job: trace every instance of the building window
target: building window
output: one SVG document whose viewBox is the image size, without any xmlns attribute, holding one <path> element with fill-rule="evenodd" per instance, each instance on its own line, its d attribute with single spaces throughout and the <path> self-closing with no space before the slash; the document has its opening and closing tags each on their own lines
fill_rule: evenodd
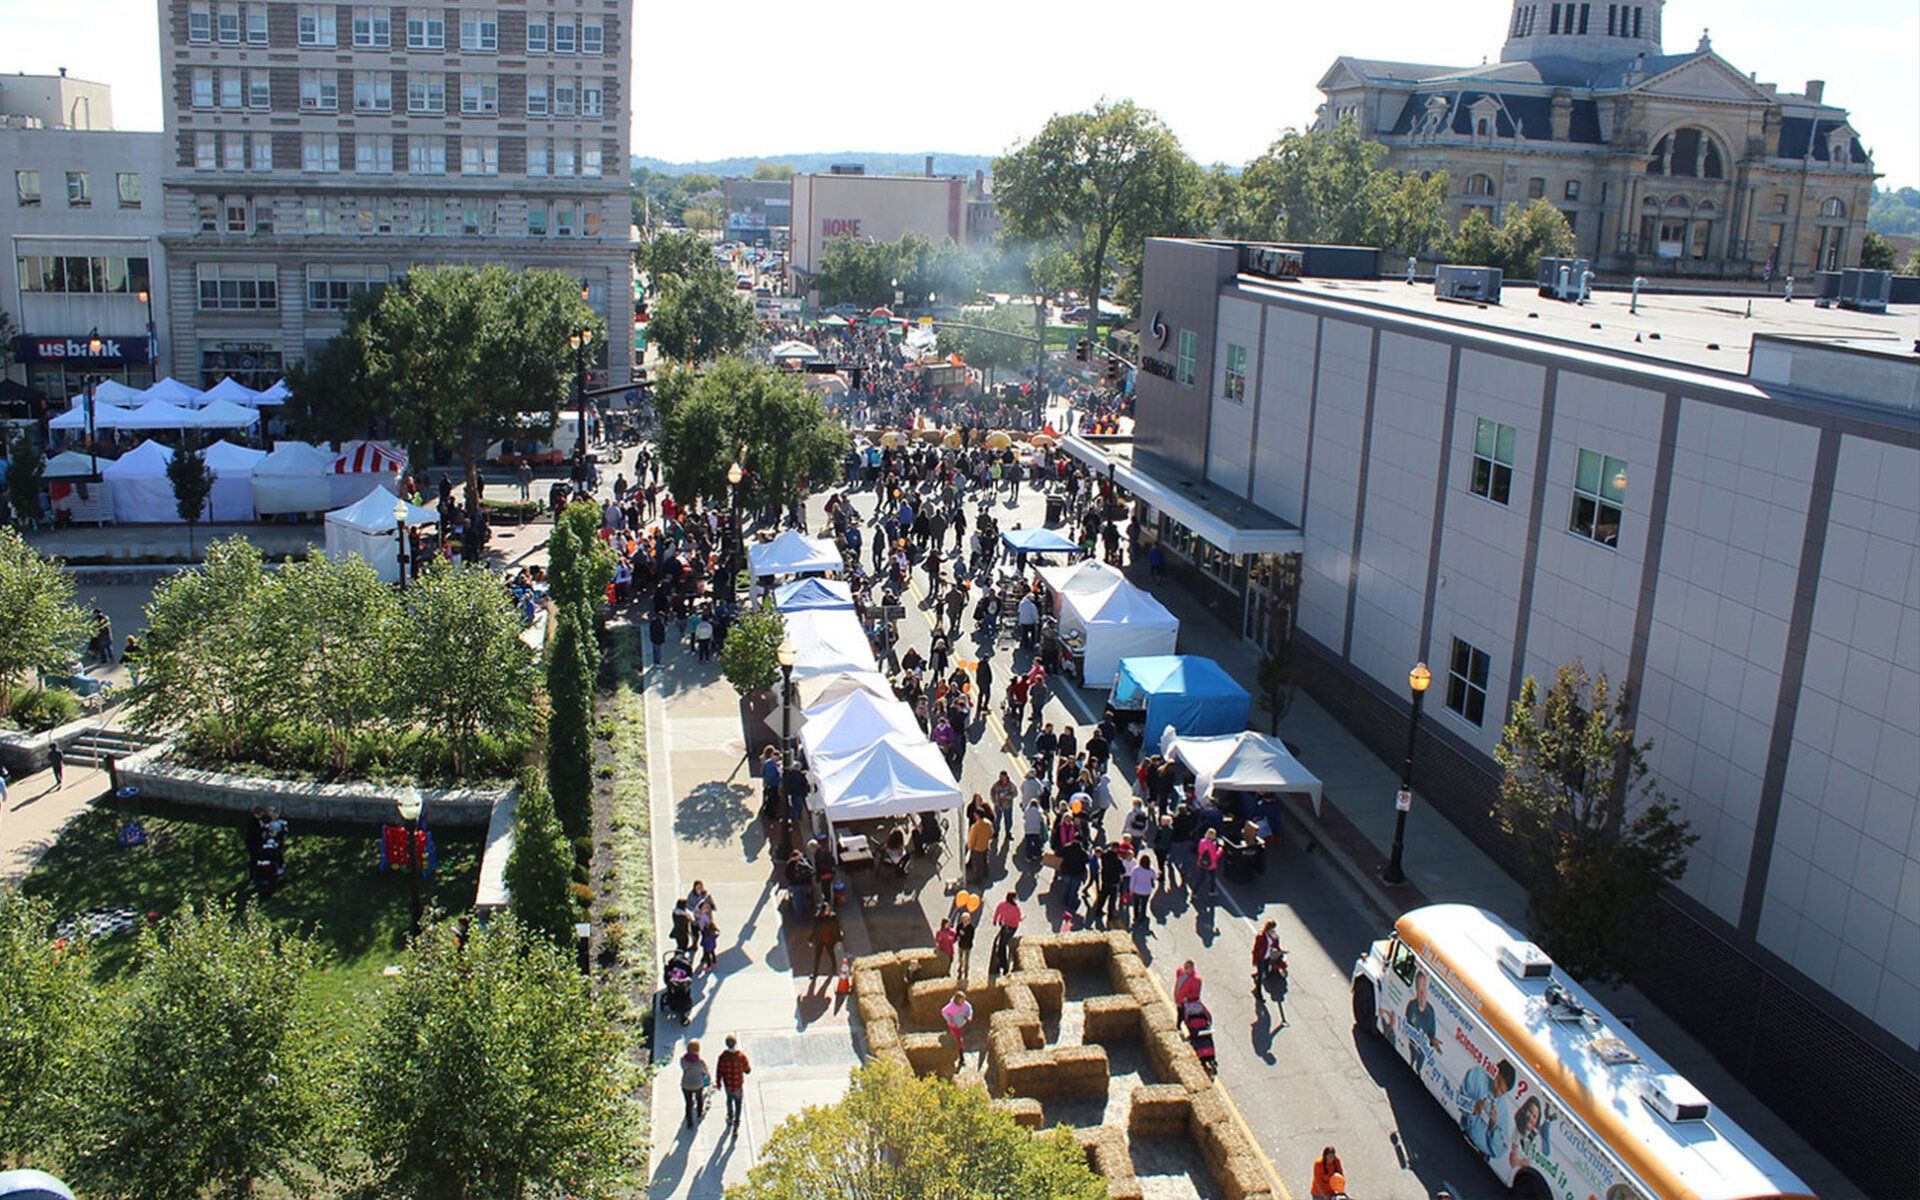
<svg viewBox="0 0 1920 1200">
<path fill-rule="evenodd" d="M 1569 180 L 1565 182 L 1564 197 L 1567 201 L 1576 201 L 1580 199 L 1581 186 L 1579 180 Z"/>
<path fill-rule="evenodd" d="M 408 111 L 415 113 L 443 113 L 445 109 L 445 84 L 443 76 L 435 74 L 423 76 L 410 76 L 408 82 Z"/>
<path fill-rule="evenodd" d="M 350 305 L 354 296 L 384 286 L 388 280 L 388 267 L 383 264 L 358 265 L 340 264 L 307 264 L 307 302 L 310 309 L 322 311 L 345 311 Z"/>
<path fill-rule="evenodd" d="M 1699 128 L 1683 127 L 1661 137 L 1656 144 L 1646 169 L 1646 174 L 1717 179 L 1724 177 L 1724 158 L 1716 141 Z"/>
<path fill-rule="evenodd" d="M 243 82 L 241 70 L 237 68 L 222 68 L 219 74 L 219 104 L 222 109 L 239 109 L 243 104 Z"/>
<path fill-rule="evenodd" d="M 202 310 L 231 311 L 265 311 L 277 309 L 277 274 L 272 264 L 201 264 L 198 268 L 198 307 Z"/>
<path fill-rule="evenodd" d="M 580 54 L 601 57 L 604 53 L 604 27 L 600 24 L 589 23 L 582 25 Z"/>
<path fill-rule="evenodd" d="M 200 132 L 195 134 L 194 146 L 195 154 L 194 166 L 196 170 L 210 171 L 217 169 L 218 163 L 215 135 L 209 132 Z"/>
<path fill-rule="evenodd" d="M 257 172 L 270 172 L 274 168 L 273 141 L 271 135 L 262 133 L 251 134 L 252 169 Z"/>
<path fill-rule="evenodd" d="M 443 18 L 435 16 L 419 17 L 409 16 L 407 20 L 407 41 L 409 50 L 440 50 L 445 48 L 445 22 Z"/>
<path fill-rule="evenodd" d="M 300 105 L 303 110 L 332 112 L 338 109 L 338 76 L 333 70 L 307 70 L 300 73 Z"/>
<path fill-rule="evenodd" d="M 1820 206 L 1819 215 L 1823 218 L 1843 219 L 1847 216 L 1845 203 L 1840 199 L 1836 197 L 1823 200 Z"/>
<path fill-rule="evenodd" d="M 257 69 L 247 72 L 247 106 L 252 109 L 268 111 L 271 107 L 271 90 L 269 73 L 263 69 Z"/>
<path fill-rule="evenodd" d="M 241 40 L 241 15 L 237 4 L 222 4 L 217 13 L 217 33 L 219 43 L 229 45 L 238 45 Z"/>
<path fill-rule="evenodd" d="M 382 8 L 360 7 L 353 10 L 352 22 L 353 44 L 356 48 L 391 48 L 391 19 L 389 10 Z"/>
<path fill-rule="evenodd" d="M 582 148 L 581 159 L 581 175 L 588 177 L 601 177 L 603 172 L 603 152 L 599 146 L 586 146 Z"/>
<path fill-rule="evenodd" d="M 222 170 L 230 172 L 240 172 L 245 170 L 247 161 L 245 134 L 230 131 L 220 134 L 222 153 Z"/>
<path fill-rule="evenodd" d="M 466 136 L 461 139 L 461 170 L 463 174 L 494 175 L 498 173 L 499 147 L 498 138 Z"/>
<path fill-rule="evenodd" d="M 600 116 L 603 112 L 602 87 L 583 84 L 580 88 L 580 112 L 582 116 Z"/>
<path fill-rule="evenodd" d="M 549 155 L 548 144 L 546 139 L 528 139 L 527 148 L 527 162 L 526 173 L 530 176 L 544 176 L 548 174 L 549 166 Z"/>
<path fill-rule="evenodd" d="M 546 116 L 549 102 L 548 96 L 549 82 L 544 78 L 529 77 L 527 83 L 526 113 L 532 116 Z"/>
<path fill-rule="evenodd" d="M 526 29 L 526 49 L 528 54 L 546 54 L 548 47 L 548 26 L 545 21 L 529 20 Z"/>
<path fill-rule="evenodd" d="M 1246 347 L 1229 343 L 1226 348 L 1223 387 L 1223 395 L 1227 400 L 1237 403 L 1244 403 L 1245 397 L 1248 351 Z"/>
<path fill-rule="evenodd" d="M 339 141 L 337 134 L 310 134 L 302 134 L 302 169 L 307 172 L 324 173 L 336 173 L 340 170 Z"/>
<path fill-rule="evenodd" d="M 224 223 L 224 232 L 232 234 L 246 234 L 250 227 L 248 205 L 245 197 L 228 197 L 223 201 Z"/>
<path fill-rule="evenodd" d="M 530 202 L 527 211 L 527 229 L 529 237 L 544 237 L 548 235 L 548 213 L 545 204 L 538 202 Z"/>
<path fill-rule="evenodd" d="M 576 164 L 576 142 L 570 139 L 559 139 L 555 145 L 554 174 L 558 176 L 571 176 L 575 174 Z"/>
<path fill-rule="evenodd" d="M 337 9 L 331 4 L 304 4 L 299 7 L 297 19 L 297 40 L 299 45 L 329 47 L 337 45 Z"/>
<path fill-rule="evenodd" d="M 1476 727 L 1482 726 L 1486 706 L 1490 661 L 1488 654 L 1457 637 L 1453 639 L 1445 701 L 1446 707 Z"/>
<path fill-rule="evenodd" d="M 196 67 L 191 72 L 190 103 L 194 109 L 211 109 L 214 105 L 214 88 L 213 73 L 210 68 Z"/>
<path fill-rule="evenodd" d="M 67 195 L 69 208 L 91 208 L 90 173 L 82 171 L 67 171 L 66 175 Z"/>
<path fill-rule="evenodd" d="M 1776 193 L 1773 199 L 1773 214 L 1778 215 L 1786 215 L 1788 212 L 1790 200 L 1786 193 Z"/>
<path fill-rule="evenodd" d="M 1494 182 L 1489 175 L 1481 174 L 1475 174 L 1468 177 L 1465 186 L 1465 194 L 1472 196 L 1495 196 L 1497 193 Z"/>
<path fill-rule="evenodd" d="M 571 202 L 558 202 L 553 207 L 553 234 L 557 237 L 569 238 L 575 235 L 577 206 Z"/>
<path fill-rule="evenodd" d="M 1481 418 L 1477 419 L 1470 490 L 1477 495 L 1504 505 L 1509 504 L 1517 431 L 1511 426 Z"/>
<path fill-rule="evenodd" d="M 145 257 L 21 256 L 17 259 L 19 289 L 23 292 L 82 294 L 132 294 L 150 288 L 148 262 Z"/>
<path fill-rule="evenodd" d="M 577 84 L 567 81 L 557 81 L 554 86 L 554 115 L 559 116 L 574 116 L 576 109 Z"/>
<path fill-rule="evenodd" d="M 247 6 L 245 19 L 247 43 L 251 45 L 263 46 L 268 44 L 268 17 L 266 5 L 258 1 Z"/>
<path fill-rule="evenodd" d="M 576 49 L 576 26 L 567 22 L 555 22 L 552 31 L 552 47 L 555 54 L 574 54 Z"/>
<path fill-rule="evenodd" d="M 17 204 L 23 208 L 36 208 L 41 206 L 42 196 L 40 173 L 36 170 L 15 170 L 15 176 Z"/>
<path fill-rule="evenodd" d="M 372 174 L 390 174 L 393 170 L 393 144 L 391 136 L 360 134 L 355 139 L 355 169 L 357 173 Z"/>
<path fill-rule="evenodd" d="M 1192 387 L 1196 381 L 1198 337 L 1194 331 L 1181 330 L 1178 337 L 1175 373 L 1176 382 L 1182 386 Z"/>
<path fill-rule="evenodd" d="M 141 176 L 137 173 L 119 172 L 116 176 L 116 188 L 119 206 L 124 209 L 140 209 L 143 205 L 143 189 Z"/>
<path fill-rule="evenodd" d="M 498 111 L 498 88 L 497 77 L 490 75 L 469 75 L 461 76 L 461 113 L 466 114 L 490 114 Z"/>
<path fill-rule="evenodd" d="M 436 175 L 445 174 L 447 165 L 445 138 L 434 136 L 413 135 L 408 138 L 409 170 L 411 174 Z"/>
<path fill-rule="evenodd" d="M 460 38 L 462 51 L 496 51 L 498 46 L 498 23 L 496 14 L 490 11 L 463 14 L 460 20 Z"/>
<path fill-rule="evenodd" d="M 207 3 L 200 2 L 189 5 L 188 16 L 188 42 L 195 44 L 206 44 L 212 41 L 211 9 Z"/>
<path fill-rule="evenodd" d="M 1531 199 L 1539 199 L 1544 198 L 1546 187 L 1546 179 L 1539 177 L 1534 177 L 1529 179 L 1527 190 L 1527 196 Z"/>
<path fill-rule="evenodd" d="M 388 71 L 361 71 L 354 74 L 354 109 L 360 112 L 389 112 L 392 106 L 392 78 Z"/>
<path fill-rule="evenodd" d="M 1627 480 L 1627 462 L 1582 448 L 1579 452 L 1570 523 L 1571 532 L 1610 547 L 1617 547 Z"/>
</svg>

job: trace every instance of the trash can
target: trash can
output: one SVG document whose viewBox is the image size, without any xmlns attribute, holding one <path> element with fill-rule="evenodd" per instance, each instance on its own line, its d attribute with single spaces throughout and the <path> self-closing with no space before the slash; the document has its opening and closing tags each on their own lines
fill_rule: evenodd
<svg viewBox="0 0 1920 1200">
<path fill-rule="evenodd" d="M 1063 518 L 1065 506 L 1064 497 L 1049 494 L 1046 499 L 1044 524 L 1050 527 L 1059 525 Z"/>
</svg>

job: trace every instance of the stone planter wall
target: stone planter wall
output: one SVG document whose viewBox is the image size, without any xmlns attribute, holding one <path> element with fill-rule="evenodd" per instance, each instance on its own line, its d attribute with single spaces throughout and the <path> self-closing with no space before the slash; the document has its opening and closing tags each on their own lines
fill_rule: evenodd
<svg viewBox="0 0 1920 1200">
<path fill-rule="evenodd" d="M 17 780 L 46 768 L 49 748 L 57 741 L 65 749 L 96 724 L 99 719 L 98 715 L 89 715 L 50 730 L 35 734 L 15 732 L 0 733 L 0 767 L 4 767 L 10 778 Z"/>
<path fill-rule="evenodd" d="M 162 743 L 118 760 L 113 767 L 114 788 L 138 787 L 141 797 L 200 807 L 245 812 L 262 805 L 273 807 L 287 818 L 380 825 L 396 821 L 398 806 L 406 788 L 365 783 L 331 784 L 224 773 L 183 766 L 167 760 L 173 749 L 172 743 Z M 444 828 L 487 828 L 495 805 L 518 791 L 510 788 L 419 789 L 424 798 L 423 823 Z"/>
</svg>

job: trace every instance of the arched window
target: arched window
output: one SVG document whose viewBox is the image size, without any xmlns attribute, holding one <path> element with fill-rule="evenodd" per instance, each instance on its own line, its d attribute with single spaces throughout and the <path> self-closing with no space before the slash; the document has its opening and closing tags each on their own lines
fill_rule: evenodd
<svg viewBox="0 0 1920 1200">
<path fill-rule="evenodd" d="M 1822 201 L 1819 211 L 1820 216 L 1824 218 L 1846 218 L 1846 207 L 1843 201 L 1836 197 L 1827 199 Z"/>
<path fill-rule="evenodd" d="M 1695 127 L 1683 127 L 1661 137 L 1655 145 L 1647 166 L 1647 174 L 1719 179 L 1725 176 L 1725 158 L 1716 141 L 1704 131 Z"/>
<path fill-rule="evenodd" d="M 1478 119 L 1476 123 L 1475 130 L 1476 136 L 1487 137 L 1491 135 L 1491 129 L 1489 120 L 1483 117 Z"/>
<path fill-rule="evenodd" d="M 1490 176 L 1483 174 L 1476 174 L 1468 177 L 1465 189 L 1465 194 L 1475 196 L 1493 196 L 1497 194 L 1494 183 Z"/>
<path fill-rule="evenodd" d="M 1719 179 L 1724 177 L 1723 160 L 1717 144 L 1708 139 L 1705 144 L 1702 171 L 1702 176 L 1710 179 Z"/>
</svg>

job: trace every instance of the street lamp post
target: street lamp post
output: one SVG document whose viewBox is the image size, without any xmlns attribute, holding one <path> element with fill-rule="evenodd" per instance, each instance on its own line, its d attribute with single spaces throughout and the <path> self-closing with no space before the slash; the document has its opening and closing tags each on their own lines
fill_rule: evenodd
<svg viewBox="0 0 1920 1200">
<path fill-rule="evenodd" d="M 781 726 L 783 767 L 791 765 L 791 723 L 792 717 L 791 702 L 792 674 L 797 658 L 797 649 L 791 639 L 782 642 L 777 651 L 777 657 L 782 673 Z"/>
<path fill-rule="evenodd" d="M 424 807 L 424 795 L 416 788 L 407 788 L 398 802 L 398 811 L 406 826 L 409 872 L 411 883 L 411 926 L 413 934 L 417 937 L 421 928 L 423 906 L 422 901 L 421 882 L 424 866 L 419 834 L 421 817 Z"/>
<path fill-rule="evenodd" d="M 738 598 L 738 575 L 744 564 L 744 546 L 738 502 L 738 489 L 744 477 L 744 471 L 739 461 L 734 461 L 727 471 L 729 516 L 732 536 L 728 555 L 727 590 L 728 604 L 732 605 Z"/>
<path fill-rule="evenodd" d="M 577 483 L 584 485 L 587 476 L 586 467 L 587 443 L 587 408 L 586 353 L 592 339 L 591 329 L 582 326 L 569 337 L 569 343 L 575 352 L 578 434 L 574 451 L 574 472 Z"/>
<path fill-rule="evenodd" d="M 1431 673 L 1425 662 L 1418 662 L 1409 673 L 1408 679 L 1412 697 L 1408 736 L 1400 790 L 1396 798 L 1396 814 L 1394 834 L 1387 865 L 1381 875 L 1382 882 L 1391 886 L 1405 885 L 1407 881 L 1402 862 L 1406 819 L 1411 806 L 1413 766 L 1418 723 L 1425 694 L 1431 682 Z"/>
<path fill-rule="evenodd" d="M 144 289 L 138 292 L 138 298 L 145 307 L 146 315 L 146 333 L 149 356 L 149 370 L 158 377 L 157 336 L 150 291 Z"/>
<path fill-rule="evenodd" d="M 96 396 L 99 377 L 96 370 L 87 375 L 87 431 L 90 460 L 90 474 L 92 482 L 99 483 L 99 473 L 97 449 Z M 90 331 L 87 343 L 90 359 L 97 360 L 102 351 L 103 342 L 96 326 Z"/>
</svg>

